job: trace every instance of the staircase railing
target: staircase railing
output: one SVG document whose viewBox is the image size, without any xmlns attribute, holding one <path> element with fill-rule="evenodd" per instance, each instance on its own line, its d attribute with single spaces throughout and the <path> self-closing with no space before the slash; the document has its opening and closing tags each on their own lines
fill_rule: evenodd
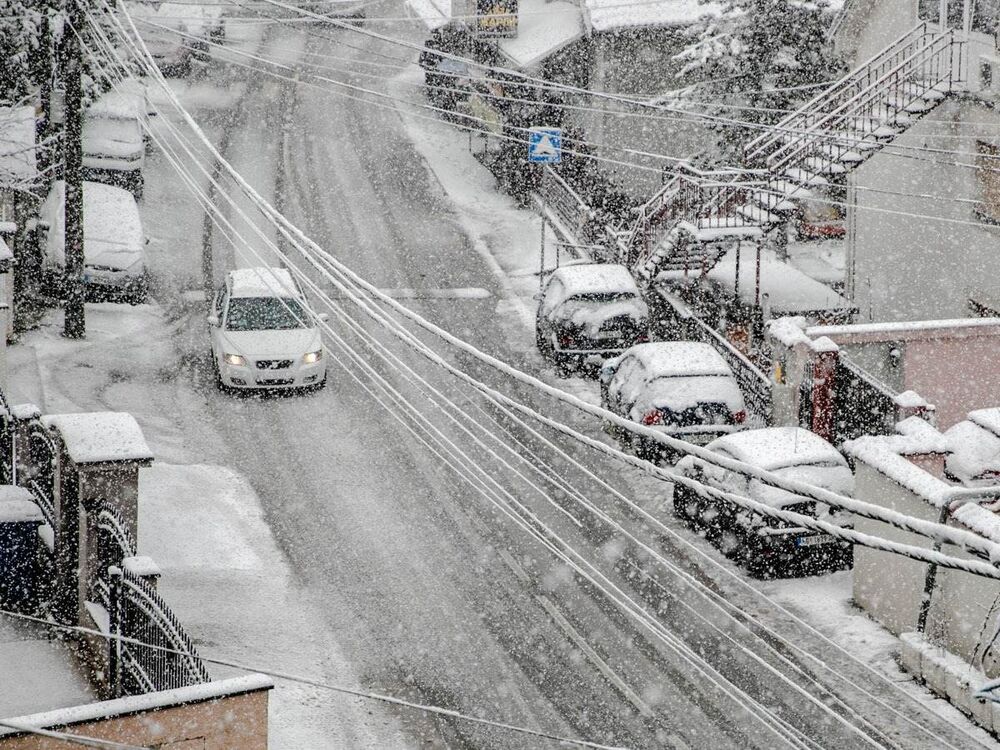
<svg viewBox="0 0 1000 750">
<path fill-rule="evenodd" d="M 801 132 L 809 127 L 830 110 L 831 105 L 836 106 L 855 95 L 859 89 L 867 87 L 873 74 L 877 77 L 911 54 L 915 46 L 923 46 L 925 37 L 937 35 L 924 21 L 901 36 L 887 47 L 859 66 L 831 87 L 825 89 L 775 125 L 747 144 L 744 149 L 744 164 L 760 164 L 773 149 L 785 142 L 789 133 Z"/>
<path fill-rule="evenodd" d="M 750 143 L 745 150 L 745 163 L 770 168 L 773 172 L 791 164 L 821 141 L 830 145 L 829 162 L 834 161 L 838 153 L 850 149 L 878 129 L 886 118 L 889 106 L 901 112 L 930 89 L 949 90 L 961 80 L 961 43 L 952 32 L 926 31 L 926 24 L 922 24 L 910 34 L 920 33 L 867 67 L 856 71 L 849 77 L 781 121 L 766 135 Z"/>
<path fill-rule="evenodd" d="M 954 61 L 957 46 L 963 44 L 955 39 L 952 30 L 938 36 L 921 49 L 906 58 L 838 107 L 824 115 L 803 131 L 785 135 L 786 141 L 767 156 L 766 165 L 771 172 L 781 174 L 785 169 L 798 165 L 805 156 L 812 155 L 819 159 L 821 168 L 833 163 L 838 159 L 838 148 L 845 151 L 865 140 L 876 137 L 876 131 L 884 125 L 889 107 L 901 113 L 928 91 L 946 84 L 950 87 L 955 79 Z M 832 147 L 821 153 L 814 151 L 817 143 Z"/>
</svg>

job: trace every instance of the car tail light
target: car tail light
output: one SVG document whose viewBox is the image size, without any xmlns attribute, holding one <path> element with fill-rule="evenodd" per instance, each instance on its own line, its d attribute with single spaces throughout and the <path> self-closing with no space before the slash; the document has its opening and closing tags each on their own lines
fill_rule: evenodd
<svg viewBox="0 0 1000 750">
<path fill-rule="evenodd" d="M 740 410 L 732 414 L 733 421 L 737 424 L 741 424 L 745 422 L 747 415 L 746 410 Z"/>
<path fill-rule="evenodd" d="M 1000 480 L 1000 470 L 989 469 L 984 471 L 975 478 L 979 480 L 989 481 L 993 481 Z"/>
<path fill-rule="evenodd" d="M 647 343 L 649 340 L 649 336 L 647 332 L 642 332 L 637 335 L 635 339 L 635 343 Z"/>
<path fill-rule="evenodd" d="M 663 424 L 663 414 L 658 410 L 651 410 L 644 415 L 641 420 L 642 424 L 647 426 L 654 425 Z"/>
<path fill-rule="evenodd" d="M 558 342 L 560 347 L 564 349 L 571 348 L 576 344 L 574 337 L 568 334 L 561 334 L 558 338 Z"/>
</svg>

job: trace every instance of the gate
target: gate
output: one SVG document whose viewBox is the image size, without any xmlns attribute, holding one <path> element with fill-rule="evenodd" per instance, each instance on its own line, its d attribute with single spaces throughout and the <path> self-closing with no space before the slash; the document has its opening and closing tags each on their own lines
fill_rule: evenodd
<svg viewBox="0 0 1000 750">
<path fill-rule="evenodd" d="M 834 384 L 834 444 L 866 435 L 892 434 L 897 420 L 897 410 L 894 391 L 877 378 L 849 360 L 842 354 L 837 361 Z"/>
</svg>

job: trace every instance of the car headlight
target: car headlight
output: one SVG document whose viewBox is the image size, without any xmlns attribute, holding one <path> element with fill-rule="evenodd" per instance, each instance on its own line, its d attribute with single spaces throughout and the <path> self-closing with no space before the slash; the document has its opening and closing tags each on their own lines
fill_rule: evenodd
<svg viewBox="0 0 1000 750">
<path fill-rule="evenodd" d="M 242 355 L 226 353 L 223 358 L 225 363 L 229 365 L 240 366 L 246 365 L 246 359 Z"/>
<path fill-rule="evenodd" d="M 322 349 L 307 353 L 303 357 L 303 362 L 306 364 L 312 364 L 317 362 L 322 359 L 323 353 Z"/>
</svg>

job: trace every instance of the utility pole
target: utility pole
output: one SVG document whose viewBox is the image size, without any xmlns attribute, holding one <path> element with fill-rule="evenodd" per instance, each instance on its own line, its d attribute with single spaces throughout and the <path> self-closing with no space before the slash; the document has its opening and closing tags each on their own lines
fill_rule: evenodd
<svg viewBox="0 0 1000 750">
<path fill-rule="evenodd" d="M 84 238 L 82 144 L 83 116 L 82 67 L 82 50 L 79 37 L 85 27 L 81 4 L 82 0 L 71 0 L 69 11 L 69 28 L 65 35 L 65 55 L 63 71 L 65 90 L 64 133 L 63 146 L 65 191 L 65 236 L 64 244 L 65 274 L 64 336 L 73 339 L 84 338 L 86 333 L 84 275 Z"/>
</svg>

